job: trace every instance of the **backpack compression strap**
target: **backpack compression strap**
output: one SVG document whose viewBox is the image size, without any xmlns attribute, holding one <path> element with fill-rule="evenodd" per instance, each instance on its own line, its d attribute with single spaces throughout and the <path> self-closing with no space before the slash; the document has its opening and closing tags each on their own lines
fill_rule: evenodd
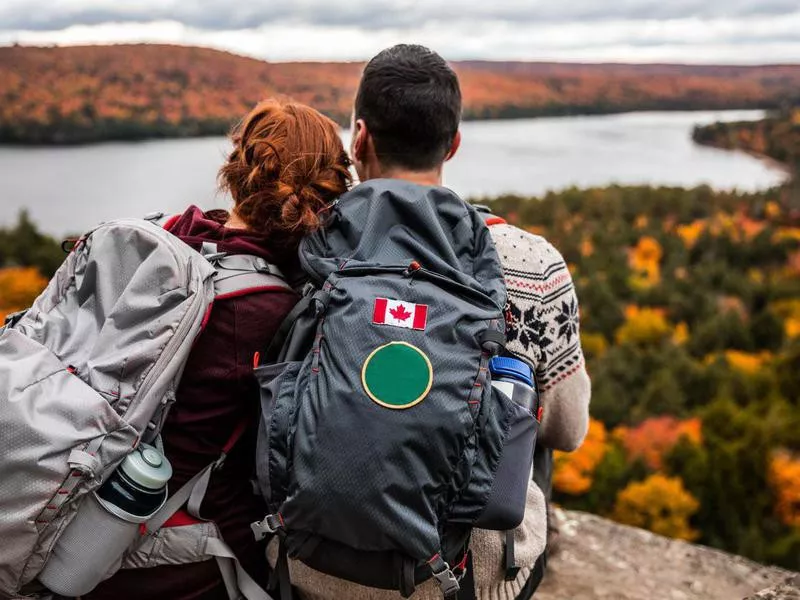
<svg viewBox="0 0 800 600">
<path fill-rule="evenodd" d="M 197 520 L 202 521 L 199 511 L 213 472 L 223 466 L 227 456 L 244 433 L 247 423 L 243 421 L 234 431 L 225 445 L 218 459 L 210 464 L 185 484 L 174 494 L 167 501 L 146 523 L 142 524 L 142 540 L 145 535 L 156 533 L 161 528 L 186 505 L 188 515 Z M 205 553 L 215 557 L 230 599 L 237 600 L 243 596 L 246 600 L 274 600 L 246 572 L 231 549 L 220 539 L 213 538 L 206 541 Z"/>
<path fill-rule="evenodd" d="M 292 290 L 285 277 L 279 268 L 258 256 L 243 254 L 230 254 L 219 251 L 216 242 L 202 242 L 201 254 L 216 268 L 217 272 L 214 280 L 215 300 L 230 298 L 262 291 Z M 180 215 L 167 216 L 164 212 L 157 211 L 144 216 L 144 220 L 160 226 L 169 231 L 174 223 L 179 219 Z"/>
<path fill-rule="evenodd" d="M 285 277 L 279 268 L 260 257 L 244 254 L 230 254 L 219 252 L 215 243 L 211 242 L 203 242 L 201 253 L 216 269 L 216 274 L 214 278 L 215 300 L 226 299 L 263 291 L 292 291 L 291 286 L 286 282 Z"/>
</svg>

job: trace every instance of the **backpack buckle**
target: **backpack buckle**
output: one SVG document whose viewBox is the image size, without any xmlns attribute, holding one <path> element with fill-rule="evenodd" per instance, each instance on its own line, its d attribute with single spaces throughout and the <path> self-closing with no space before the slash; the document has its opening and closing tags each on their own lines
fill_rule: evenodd
<svg viewBox="0 0 800 600">
<path fill-rule="evenodd" d="M 263 540 L 268 535 L 275 534 L 276 532 L 284 527 L 283 517 L 279 513 L 267 515 L 262 521 L 258 521 L 251 523 L 251 528 L 257 541 Z"/>
<path fill-rule="evenodd" d="M 437 581 L 441 589 L 445 599 L 455 598 L 460 588 L 459 582 L 452 569 L 445 562 L 444 564 L 446 568 L 438 573 L 434 572 L 433 576 Z"/>
<path fill-rule="evenodd" d="M 213 264 L 225 257 L 228 253 L 218 251 L 217 243 L 211 242 L 203 242 L 201 248 L 200 252 L 206 260 Z"/>
<path fill-rule="evenodd" d="M 437 581 L 445 599 L 448 600 L 454 599 L 460 589 L 460 583 L 453 570 L 446 561 L 442 559 L 440 554 L 436 554 L 428 563 L 431 568 L 433 576 Z"/>
</svg>

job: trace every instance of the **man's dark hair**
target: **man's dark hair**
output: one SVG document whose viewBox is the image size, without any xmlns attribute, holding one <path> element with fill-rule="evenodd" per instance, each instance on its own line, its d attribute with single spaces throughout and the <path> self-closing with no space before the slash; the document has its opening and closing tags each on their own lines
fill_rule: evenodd
<svg viewBox="0 0 800 600">
<path fill-rule="evenodd" d="M 384 165 L 420 171 L 434 168 L 444 160 L 457 132 L 461 115 L 461 93 L 457 76 L 440 55 L 422 46 L 401 44 L 382 51 L 369 61 L 364 70 L 355 101 L 355 118 L 364 120 L 373 139 L 378 160 Z"/>
</svg>

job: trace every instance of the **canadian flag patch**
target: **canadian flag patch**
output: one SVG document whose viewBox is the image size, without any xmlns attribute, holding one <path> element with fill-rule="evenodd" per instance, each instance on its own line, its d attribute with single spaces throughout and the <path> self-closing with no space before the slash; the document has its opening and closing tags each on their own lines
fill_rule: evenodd
<svg viewBox="0 0 800 600">
<path fill-rule="evenodd" d="M 374 305 L 373 319 L 373 323 L 378 324 L 420 330 L 425 330 L 427 322 L 428 305 L 419 304 L 384 298 L 376 298 Z"/>
</svg>

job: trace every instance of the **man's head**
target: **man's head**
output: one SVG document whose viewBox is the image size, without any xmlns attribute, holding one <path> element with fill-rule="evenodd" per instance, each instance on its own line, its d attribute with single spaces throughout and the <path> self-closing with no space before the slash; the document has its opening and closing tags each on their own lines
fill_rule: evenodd
<svg viewBox="0 0 800 600">
<path fill-rule="evenodd" d="M 382 51 L 368 62 L 364 70 L 356 97 L 353 115 L 353 138 L 351 153 L 361 181 L 377 177 L 399 177 L 434 183 L 440 182 L 442 164 L 456 153 L 460 140 L 458 129 L 461 113 L 461 94 L 457 76 L 438 54 L 422 46 L 401 44 Z"/>
</svg>

